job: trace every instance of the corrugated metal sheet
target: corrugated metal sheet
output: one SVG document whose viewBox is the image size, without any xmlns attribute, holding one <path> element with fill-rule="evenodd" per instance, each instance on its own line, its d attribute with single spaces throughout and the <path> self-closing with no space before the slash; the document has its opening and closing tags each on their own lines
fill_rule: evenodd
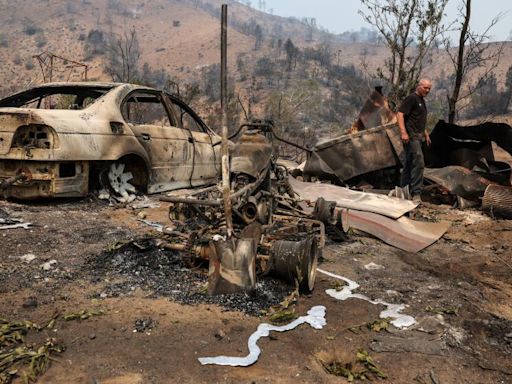
<svg viewBox="0 0 512 384">
<path fill-rule="evenodd" d="M 326 200 L 331 201 L 335 201 L 338 207 L 347 208 L 376 213 L 382 215 L 395 219 L 414 209 L 418 204 L 411 201 L 375 194 L 356 191 L 346 188 L 330 184 L 302 182 L 293 178 L 289 178 L 290 183 L 295 192 L 304 200 L 316 201 L 318 197 L 322 197 Z"/>
</svg>

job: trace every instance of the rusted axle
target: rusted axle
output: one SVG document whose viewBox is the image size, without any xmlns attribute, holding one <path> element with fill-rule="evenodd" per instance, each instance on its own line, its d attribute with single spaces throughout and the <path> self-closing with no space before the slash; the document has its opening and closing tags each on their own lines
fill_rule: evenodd
<svg viewBox="0 0 512 384">
<path fill-rule="evenodd" d="M 0 190 L 4 190 L 8 188 L 14 184 L 19 181 L 23 181 L 27 178 L 24 172 L 22 172 L 17 175 L 0 181 Z"/>
<path fill-rule="evenodd" d="M 208 200 L 202 199 L 188 198 L 176 196 L 168 196 L 166 197 L 162 197 L 161 196 L 160 201 L 175 203 L 179 203 L 190 204 L 208 206 L 221 206 L 222 202 L 221 200 Z"/>
</svg>

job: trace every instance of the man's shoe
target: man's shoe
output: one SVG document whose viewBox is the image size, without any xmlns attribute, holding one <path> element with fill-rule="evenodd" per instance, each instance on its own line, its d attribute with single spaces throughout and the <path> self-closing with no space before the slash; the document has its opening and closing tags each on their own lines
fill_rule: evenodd
<svg viewBox="0 0 512 384">
<path fill-rule="evenodd" d="M 413 202 L 416 203 L 420 203 L 422 202 L 421 197 L 420 195 L 414 195 L 412 199 Z"/>
</svg>

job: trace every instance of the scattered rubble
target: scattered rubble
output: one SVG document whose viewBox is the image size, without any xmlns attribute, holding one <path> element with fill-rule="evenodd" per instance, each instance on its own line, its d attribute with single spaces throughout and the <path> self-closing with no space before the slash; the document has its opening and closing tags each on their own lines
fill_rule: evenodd
<svg viewBox="0 0 512 384">
<path fill-rule="evenodd" d="M 139 319 L 135 320 L 133 332 L 136 332 L 141 333 L 150 331 L 157 325 L 156 321 L 149 317 L 147 318 Z"/>
</svg>

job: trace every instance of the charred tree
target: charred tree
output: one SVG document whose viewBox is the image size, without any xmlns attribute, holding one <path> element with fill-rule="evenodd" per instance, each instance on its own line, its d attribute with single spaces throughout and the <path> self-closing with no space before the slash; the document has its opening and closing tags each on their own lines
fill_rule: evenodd
<svg viewBox="0 0 512 384">
<path fill-rule="evenodd" d="M 444 45 L 452 63 L 454 70 L 454 78 L 452 91 L 448 97 L 448 120 L 451 124 L 456 120 L 458 112 L 461 108 L 456 105 L 461 101 L 471 96 L 481 87 L 486 83 L 486 79 L 490 78 L 498 65 L 504 47 L 503 43 L 494 46 L 488 43 L 490 30 L 499 20 L 501 15 L 496 16 L 482 34 L 478 34 L 471 30 L 470 24 L 471 14 L 471 0 L 463 0 L 459 10 L 460 30 L 457 50 L 452 49 L 450 38 L 444 38 Z M 471 85 L 462 93 L 462 84 L 467 79 L 469 72 L 477 68 L 483 69 L 471 88 Z"/>
<path fill-rule="evenodd" d="M 118 82 L 137 82 L 139 75 L 139 61 L 142 53 L 139 44 L 135 28 L 133 28 L 129 31 L 124 31 L 122 35 L 116 35 L 112 34 L 109 38 L 106 44 L 107 59 L 107 63 L 105 67 L 105 72 L 110 75 L 113 81 Z"/>
<path fill-rule="evenodd" d="M 384 66 L 377 69 L 377 77 L 388 83 L 391 89 L 388 99 L 391 105 L 396 105 L 414 88 L 420 77 L 424 64 L 432 46 L 445 29 L 442 23 L 447 0 L 360 0 L 366 8 L 366 12 L 360 11 L 360 13 L 367 22 L 378 30 L 385 44 L 389 50 L 390 58 L 386 60 Z"/>
</svg>

